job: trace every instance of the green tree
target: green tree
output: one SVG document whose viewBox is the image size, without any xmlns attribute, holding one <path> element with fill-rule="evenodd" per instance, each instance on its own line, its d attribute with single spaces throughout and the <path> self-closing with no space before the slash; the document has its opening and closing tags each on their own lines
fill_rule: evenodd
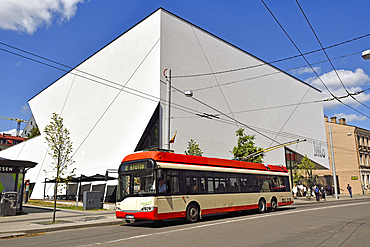
<svg viewBox="0 0 370 247">
<path fill-rule="evenodd" d="M 308 158 L 306 154 L 302 159 L 300 164 L 298 164 L 297 169 L 298 170 L 299 170 L 302 177 L 308 184 L 310 187 L 312 184 L 315 180 L 317 176 L 317 175 L 312 174 L 318 169 L 316 167 L 309 158 Z"/>
<path fill-rule="evenodd" d="M 202 156 L 203 153 L 199 146 L 199 144 L 198 144 L 192 139 L 188 142 L 188 146 L 186 151 L 185 152 L 186 156 L 187 155 Z"/>
<path fill-rule="evenodd" d="M 33 125 L 31 129 L 29 131 L 26 136 L 27 136 L 28 139 L 32 139 L 32 138 L 40 135 L 40 132 L 38 127 L 36 123 L 35 125 Z"/>
<path fill-rule="evenodd" d="M 52 120 L 49 125 L 45 126 L 44 133 L 46 134 L 45 138 L 49 148 L 48 153 L 52 158 L 52 167 L 56 174 L 55 178 L 54 195 L 54 203 L 53 218 L 53 222 L 55 222 L 56 203 L 59 183 L 63 183 L 66 184 L 70 178 L 74 175 L 75 168 L 71 169 L 69 168 L 74 162 L 71 155 L 73 150 L 71 141 L 69 137 L 70 133 L 63 123 L 63 118 L 59 117 L 59 115 L 53 112 Z"/>
<path fill-rule="evenodd" d="M 239 159 L 251 162 L 260 163 L 262 163 L 264 155 L 265 154 L 261 151 L 264 149 L 256 147 L 254 142 L 255 136 L 253 135 L 248 135 L 244 133 L 244 130 L 245 129 L 241 128 L 236 131 L 236 135 L 238 138 L 237 144 L 233 149 L 231 152 L 233 154 L 234 158 L 235 159 Z M 247 158 L 247 156 L 253 154 L 257 154 L 252 156 Z"/>
</svg>

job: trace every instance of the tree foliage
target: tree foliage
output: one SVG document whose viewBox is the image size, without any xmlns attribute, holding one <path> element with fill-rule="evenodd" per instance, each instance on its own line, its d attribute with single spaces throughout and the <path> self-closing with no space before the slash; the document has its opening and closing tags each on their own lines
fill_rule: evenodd
<svg viewBox="0 0 370 247">
<path fill-rule="evenodd" d="M 306 154 L 303 159 L 302 157 L 301 163 L 297 165 L 294 169 L 294 171 L 293 180 L 298 183 L 302 181 L 302 180 L 311 186 L 313 182 L 314 182 L 317 176 L 318 175 L 313 174 L 317 169 L 316 167 L 309 158 L 308 158 Z"/>
<path fill-rule="evenodd" d="M 239 159 L 249 161 L 249 162 L 262 163 L 264 155 L 265 154 L 261 151 L 264 149 L 256 147 L 254 142 L 255 136 L 253 135 L 248 135 L 244 133 L 244 130 L 245 129 L 241 128 L 236 131 L 236 135 L 238 138 L 237 144 L 233 149 L 231 152 L 233 154 L 234 158 L 235 159 Z M 249 155 L 257 153 L 258 151 L 259 153 L 253 157 L 247 158 L 248 154 Z"/>
<path fill-rule="evenodd" d="M 202 156 L 203 154 L 202 150 L 200 149 L 199 144 L 198 144 L 192 139 L 188 142 L 188 146 L 186 151 L 185 152 L 186 156 L 187 155 Z"/>
<path fill-rule="evenodd" d="M 41 134 L 37 125 L 36 123 L 35 125 L 33 125 L 31 129 L 29 131 L 26 136 L 27 136 L 28 139 L 32 139 L 32 138 L 40 135 Z"/>
<path fill-rule="evenodd" d="M 53 112 L 52 120 L 49 125 L 45 126 L 44 133 L 46 134 L 45 138 L 49 148 L 48 153 L 52 158 L 52 167 L 56 174 L 54 178 L 55 179 L 54 194 L 54 203 L 53 218 L 53 222 L 55 222 L 56 201 L 57 197 L 58 187 L 60 183 L 66 184 L 70 178 L 74 175 L 75 168 L 71 169 L 69 168 L 74 162 L 71 155 L 73 150 L 71 141 L 69 137 L 70 133 L 63 123 L 63 118 L 59 117 L 59 115 Z"/>
</svg>

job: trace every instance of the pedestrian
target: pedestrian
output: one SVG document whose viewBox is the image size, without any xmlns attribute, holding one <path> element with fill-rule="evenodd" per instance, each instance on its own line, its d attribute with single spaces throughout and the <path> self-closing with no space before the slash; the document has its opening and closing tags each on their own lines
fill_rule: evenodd
<svg viewBox="0 0 370 247">
<path fill-rule="evenodd" d="M 311 189 L 312 188 L 308 187 L 307 192 L 307 197 L 309 201 L 311 197 Z"/>
<path fill-rule="evenodd" d="M 298 187 L 300 192 L 299 193 L 300 195 L 298 196 L 303 197 L 303 186 L 304 188 L 303 184 L 300 184 Z"/>
<path fill-rule="evenodd" d="M 297 185 L 294 185 L 293 189 L 292 190 L 294 198 L 295 199 L 297 199 L 297 194 L 298 190 Z"/>
<path fill-rule="evenodd" d="M 321 192 L 322 200 L 326 200 L 326 192 L 324 188 L 325 187 L 321 187 L 321 191 L 319 192 Z"/>
<path fill-rule="evenodd" d="M 347 189 L 349 193 L 351 198 L 352 198 L 352 188 L 348 183 L 347 188 Z"/>
<path fill-rule="evenodd" d="M 307 190 L 306 186 L 303 186 L 303 195 L 305 198 L 307 194 Z"/>
<path fill-rule="evenodd" d="M 320 201 L 320 191 L 318 187 L 319 186 L 315 186 L 314 192 L 315 192 L 316 197 L 316 201 Z"/>
</svg>

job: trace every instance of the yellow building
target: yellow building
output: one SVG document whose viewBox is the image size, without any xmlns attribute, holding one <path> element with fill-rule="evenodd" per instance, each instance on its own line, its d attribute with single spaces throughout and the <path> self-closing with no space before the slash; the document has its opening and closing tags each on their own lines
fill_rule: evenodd
<svg viewBox="0 0 370 247">
<path fill-rule="evenodd" d="M 370 131 L 368 130 L 353 126 L 347 125 L 344 118 L 339 119 L 339 124 L 337 121 L 337 117 L 332 117 L 329 122 L 328 117 L 325 116 L 325 123 L 328 147 L 330 166 L 330 170 L 317 170 L 316 174 L 320 176 L 327 175 L 333 175 L 332 166 L 332 156 L 330 144 L 329 127 L 330 125 L 331 127 L 336 174 L 338 178 L 338 186 L 342 189 L 340 193 L 348 193 L 347 189 L 347 185 L 350 184 L 352 188 L 353 194 L 370 194 L 369 185 L 370 165 L 369 167 L 370 150 L 369 141 L 370 135 Z"/>
</svg>

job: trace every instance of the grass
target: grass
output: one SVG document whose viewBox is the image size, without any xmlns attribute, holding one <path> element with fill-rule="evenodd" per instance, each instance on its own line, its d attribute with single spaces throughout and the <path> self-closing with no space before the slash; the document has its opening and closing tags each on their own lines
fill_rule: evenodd
<svg viewBox="0 0 370 247">
<path fill-rule="evenodd" d="M 29 205 L 38 206 L 49 207 L 53 208 L 54 207 L 54 203 L 49 201 L 35 200 L 29 200 L 27 204 Z M 81 206 L 76 207 L 75 205 L 69 205 L 57 203 L 56 206 L 56 208 L 64 209 L 79 210 L 83 211 L 83 207 Z M 105 210 L 107 209 L 93 209 L 94 211 Z"/>
</svg>

